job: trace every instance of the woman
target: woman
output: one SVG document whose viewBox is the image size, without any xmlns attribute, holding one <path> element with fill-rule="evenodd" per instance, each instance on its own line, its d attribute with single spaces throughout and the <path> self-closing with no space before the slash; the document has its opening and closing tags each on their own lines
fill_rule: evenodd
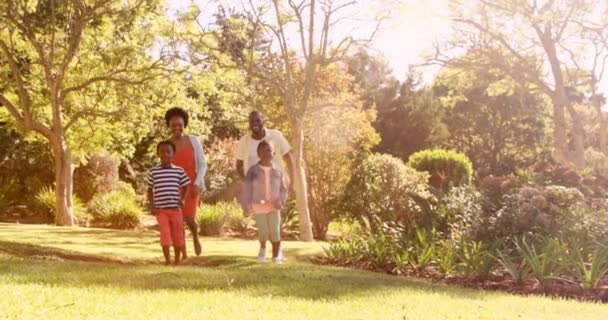
<svg viewBox="0 0 608 320">
<path fill-rule="evenodd" d="M 176 147 L 176 152 L 173 160 L 173 164 L 184 169 L 189 178 L 193 183 L 182 210 L 184 220 L 193 237 L 194 248 L 197 256 L 201 254 L 202 249 L 198 234 L 198 227 L 196 219 L 196 214 L 200 200 L 201 193 L 205 190 L 204 182 L 204 178 L 206 170 L 206 161 L 202 146 L 198 138 L 194 136 L 184 134 L 184 130 L 188 124 L 188 115 L 186 111 L 180 108 L 176 107 L 168 110 L 165 115 L 166 123 L 171 133 L 171 137 L 170 141 L 174 143 Z M 183 258 L 187 258 L 187 251 L 184 247 Z"/>
</svg>

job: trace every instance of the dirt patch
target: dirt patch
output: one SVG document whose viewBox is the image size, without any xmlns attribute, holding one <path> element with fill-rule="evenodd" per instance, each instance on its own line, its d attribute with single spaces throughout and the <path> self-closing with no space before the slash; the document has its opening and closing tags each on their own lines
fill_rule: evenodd
<svg viewBox="0 0 608 320">
<path fill-rule="evenodd" d="M 499 270 L 487 277 L 483 278 L 472 278 L 456 275 L 446 275 L 441 273 L 437 267 L 431 266 L 421 270 L 406 268 L 399 270 L 395 270 L 394 266 L 389 265 L 384 268 L 376 268 L 370 261 L 355 261 L 331 259 L 324 257 L 315 257 L 310 260 L 317 264 L 337 266 L 371 271 L 390 274 L 397 276 L 413 277 L 427 279 L 432 281 L 461 287 L 494 291 L 502 291 L 515 294 L 528 295 L 537 295 L 573 299 L 583 301 L 593 301 L 597 302 L 608 303 L 608 276 L 604 277 L 603 281 L 599 288 L 584 288 L 573 280 L 566 277 L 562 279 L 556 279 L 550 284 L 544 287 L 540 286 L 535 279 L 526 279 L 520 282 L 515 282 L 505 270 Z"/>
</svg>

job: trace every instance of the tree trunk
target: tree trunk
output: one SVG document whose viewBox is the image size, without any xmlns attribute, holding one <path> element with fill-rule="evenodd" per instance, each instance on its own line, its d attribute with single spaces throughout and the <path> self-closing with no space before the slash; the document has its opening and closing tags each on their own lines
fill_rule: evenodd
<svg viewBox="0 0 608 320">
<path fill-rule="evenodd" d="M 570 162 L 570 157 L 567 144 L 565 113 L 565 96 L 563 90 L 558 90 L 562 92 L 556 92 L 552 98 L 553 108 L 553 120 L 554 124 L 553 135 L 553 144 L 554 148 L 553 159 L 559 163 L 566 164 Z"/>
<path fill-rule="evenodd" d="M 572 130 L 573 150 L 570 150 L 572 162 L 576 165 L 577 168 L 584 168 L 585 164 L 584 151 L 585 151 L 584 140 L 585 133 L 584 132 L 583 122 L 579 113 L 571 105 L 567 107 L 572 120 Z"/>
<path fill-rule="evenodd" d="M 302 117 L 296 119 L 294 127 L 293 143 L 294 159 L 294 186 L 296 197 L 296 206 L 299 214 L 300 226 L 300 238 L 304 241 L 313 241 L 312 227 L 310 218 L 307 194 L 307 183 L 305 170 L 303 153 L 304 137 L 304 125 Z"/>
<path fill-rule="evenodd" d="M 74 167 L 70 150 L 67 146 L 65 140 L 61 137 L 57 137 L 56 141 L 54 144 L 55 174 L 55 185 L 56 205 L 55 224 L 62 226 L 74 226 L 74 221 L 72 196 L 73 190 L 73 173 Z"/>
<path fill-rule="evenodd" d="M 608 131 L 607 133 L 608 125 L 608 120 L 602 110 L 602 102 L 600 97 L 594 93 L 593 94 L 591 99 L 594 109 L 596 110 L 599 123 L 598 141 L 599 147 L 599 151 L 603 153 L 604 155 L 608 156 Z"/>
</svg>

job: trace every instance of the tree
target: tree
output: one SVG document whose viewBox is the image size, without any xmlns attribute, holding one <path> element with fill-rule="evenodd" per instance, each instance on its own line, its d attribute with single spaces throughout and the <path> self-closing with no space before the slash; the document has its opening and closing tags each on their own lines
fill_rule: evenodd
<svg viewBox="0 0 608 320">
<path fill-rule="evenodd" d="M 433 89 L 446 108 L 445 122 L 451 135 L 445 142 L 445 147 L 454 148 L 468 155 L 472 161 L 477 174 L 481 177 L 489 175 L 502 175 L 514 173 L 517 168 L 529 167 L 545 152 L 549 139 L 547 129 L 549 118 L 549 107 L 541 95 L 534 93 L 529 84 L 521 84 L 509 77 L 502 74 L 499 67 L 486 68 L 487 65 L 504 65 L 505 56 L 495 55 L 496 59 L 492 61 L 484 61 L 484 53 L 478 54 L 478 50 L 470 52 L 461 58 L 461 64 L 472 64 L 479 61 L 482 66 L 465 69 L 454 67 L 447 67 L 441 70 L 434 82 Z"/>
<path fill-rule="evenodd" d="M 305 126 L 306 113 L 327 104 L 326 97 L 321 98 L 315 95 L 319 85 L 316 77 L 320 71 L 343 59 L 347 52 L 356 45 L 369 42 L 372 38 L 358 39 L 352 36 L 346 36 L 335 41 L 337 26 L 345 24 L 345 13 L 355 5 L 355 1 L 326 0 L 274 1 L 267 3 L 250 0 L 239 9 L 240 16 L 246 19 L 247 23 L 243 29 L 250 42 L 229 44 L 228 47 L 236 51 L 231 54 L 237 66 L 250 77 L 258 79 L 270 90 L 276 92 L 289 120 L 292 140 L 292 150 L 295 162 L 294 171 L 294 184 L 300 223 L 300 237 L 306 241 L 312 241 L 313 237 L 309 211 L 307 182 L 304 162 Z M 290 34 L 295 34 L 298 40 L 291 41 Z M 370 33 L 375 34 L 377 28 Z"/>
<path fill-rule="evenodd" d="M 582 72 L 587 58 L 584 53 L 593 47 L 593 43 L 580 36 L 592 24 L 596 30 L 605 30 L 608 26 L 606 15 L 607 6 L 596 1 L 573 1 L 485 0 L 472 5 L 469 1 L 452 0 L 451 4 L 455 12 L 453 18 L 457 32 L 454 40 L 448 42 L 450 49 L 458 48 L 467 50 L 481 47 L 505 50 L 511 55 L 508 63 L 500 66 L 500 70 L 517 81 L 534 84 L 535 88 L 549 97 L 552 103 L 553 137 L 554 158 L 561 163 L 571 163 L 579 167 L 584 166 L 584 136 L 583 123 L 568 95 L 568 87 L 578 87 L 576 75 L 571 71 Z M 438 50 L 432 61 L 447 65 L 454 65 L 454 60 L 447 56 L 445 50 Z M 485 61 L 490 61 L 495 50 L 490 50 Z M 569 134 L 566 113 L 570 116 L 571 122 Z M 568 134 L 571 138 L 571 144 L 564 144 L 568 139 Z M 548 76 L 545 71 L 548 67 Z"/>
<path fill-rule="evenodd" d="M 147 110 L 157 90 L 162 91 L 163 82 L 158 80 L 166 66 L 163 49 L 157 46 L 156 60 L 149 54 L 156 42 L 156 19 L 162 16 L 162 7 L 154 0 L 41 1 L 7 0 L 0 4 L 0 104 L 9 112 L 17 126 L 25 132 L 34 132 L 49 143 L 55 163 L 56 224 L 73 226 L 72 197 L 74 164 L 85 160 L 88 153 L 111 146 L 113 152 L 130 153 L 129 140 L 139 136 L 145 126 L 139 124 L 149 120 Z"/>
</svg>

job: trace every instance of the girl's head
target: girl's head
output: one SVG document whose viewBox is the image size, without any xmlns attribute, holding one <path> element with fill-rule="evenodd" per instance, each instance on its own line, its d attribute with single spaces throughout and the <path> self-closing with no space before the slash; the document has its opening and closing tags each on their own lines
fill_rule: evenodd
<svg viewBox="0 0 608 320">
<path fill-rule="evenodd" d="M 259 157 L 261 162 L 267 164 L 268 164 L 272 161 L 274 153 L 272 146 L 268 141 L 264 140 L 262 140 L 259 144 L 257 148 L 258 157 Z"/>
<path fill-rule="evenodd" d="M 157 146 L 157 153 L 161 161 L 161 165 L 168 166 L 166 165 L 171 165 L 176 149 L 176 147 L 174 143 L 168 140 L 160 142 Z"/>
<path fill-rule="evenodd" d="M 188 124 L 188 118 L 189 120 L 188 114 L 183 108 L 175 107 L 168 110 L 165 115 L 166 124 L 170 130 L 173 137 L 178 138 L 182 136 L 184 128 L 186 128 Z"/>
</svg>

